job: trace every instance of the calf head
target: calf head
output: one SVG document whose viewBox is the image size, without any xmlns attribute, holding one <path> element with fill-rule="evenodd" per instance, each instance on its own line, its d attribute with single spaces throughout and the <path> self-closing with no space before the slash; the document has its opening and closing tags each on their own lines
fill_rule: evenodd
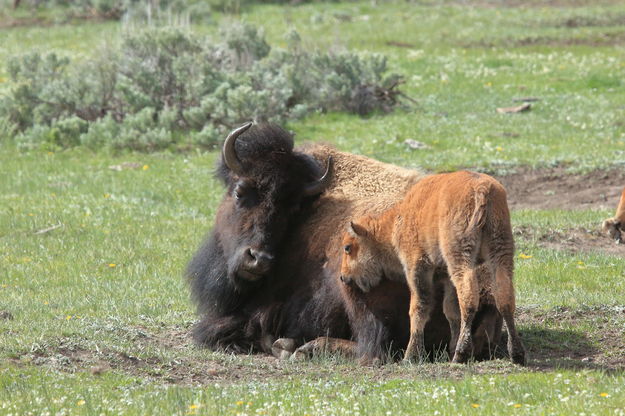
<svg viewBox="0 0 625 416">
<path fill-rule="evenodd" d="M 387 256 L 373 232 L 372 224 L 373 220 L 369 218 L 364 218 L 350 222 L 343 236 L 343 251 L 342 255 L 340 279 L 344 284 L 351 285 L 355 285 L 364 292 L 369 292 L 369 290 L 379 284 L 384 273 L 384 260 Z"/>
</svg>

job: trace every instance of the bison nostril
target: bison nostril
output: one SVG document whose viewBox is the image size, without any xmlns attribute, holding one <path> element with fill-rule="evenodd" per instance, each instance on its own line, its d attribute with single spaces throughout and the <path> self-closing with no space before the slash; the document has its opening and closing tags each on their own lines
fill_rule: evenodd
<svg viewBox="0 0 625 416">
<path fill-rule="evenodd" d="M 256 257 L 257 251 L 251 248 L 247 250 L 246 253 L 250 261 L 256 261 L 257 259 L 257 255 Z"/>
<path fill-rule="evenodd" d="M 247 250 L 248 262 L 251 267 L 261 269 L 265 269 L 269 267 L 273 260 L 273 256 L 270 254 L 263 251 L 251 248 Z"/>
</svg>

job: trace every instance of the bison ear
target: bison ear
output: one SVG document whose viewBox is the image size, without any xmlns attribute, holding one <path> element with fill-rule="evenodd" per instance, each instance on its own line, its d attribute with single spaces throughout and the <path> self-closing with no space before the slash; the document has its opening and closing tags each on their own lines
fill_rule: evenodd
<svg viewBox="0 0 625 416">
<path fill-rule="evenodd" d="M 354 237 L 361 236 L 359 237 L 364 237 L 368 236 L 368 232 L 366 228 L 363 226 L 353 221 L 350 221 L 350 223 L 348 227 L 348 233 Z"/>
</svg>

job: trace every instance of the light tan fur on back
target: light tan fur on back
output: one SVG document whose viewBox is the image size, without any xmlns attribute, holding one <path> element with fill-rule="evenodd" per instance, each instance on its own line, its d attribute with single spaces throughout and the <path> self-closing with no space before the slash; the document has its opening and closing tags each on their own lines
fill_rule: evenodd
<svg viewBox="0 0 625 416">
<path fill-rule="evenodd" d="M 514 324 L 515 297 L 512 281 L 514 246 L 505 190 L 499 182 L 487 175 L 464 171 L 447 174 L 432 175 L 416 183 L 402 200 L 379 215 L 366 215 L 352 222 L 343 240 L 344 250 L 340 278 L 347 284 L 355 283 L 365 292 L 380 283 L 381 275 L 391 279 L 406 279 L 410 292 L 410 340 L 405 353 L 405 360 L 421 356 L 423 349 L 423 331 L 432 311 L 433 274 L 437 267 L 446 266 L 453 286 L 446 294 L 445 309 L 452 331 L 452 345 L 456 339 L 454 362 L 464 362 L 470 357 L 472 349 L 471 326 L 480 303 L 480 284 L 477 272 L 483 262 L 490 273 L 496 305 L 506 322 L 509 336 L 508 348 L 513 362 L 525 364 L 525 352 Z M 459 304 L 460 318 L 453 307 L 456 295 Z"/>
<path fill-rule="evenodd" d="M 339 151 L 329 146 L 315 144 L 304 150 L 318 160 L 326 160 L 330 155 L 334 161 L 334 174 L 330 185 L 315 204 L 311 218 L 306 223 L 303 233 L 310 236 L 309 240 L 311 244 L 319 244 L 325 246 L 328 257 L 334 257 L 340 245 L 341 234 L 337 232 L 335 223 L 345 223 L 354 215 L 377 214 L 387 209 L 402 199 L 408 189 L 425 176 L 420 170 L 407 169 L 368 158 Z M 332 241 L 328 242 L 328 236 L 334 237 Z M 333 218 L 332 222 L 328 223 L 327 218 Z"/>
</svg>

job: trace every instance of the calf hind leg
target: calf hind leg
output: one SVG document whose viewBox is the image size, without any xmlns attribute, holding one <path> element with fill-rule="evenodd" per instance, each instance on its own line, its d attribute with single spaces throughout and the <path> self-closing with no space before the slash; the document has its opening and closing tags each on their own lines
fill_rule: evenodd
<svg viewBox="0 0 625 416">
<path fill-rule="evenodd" d="M 508 352 L 512 361 L 516 364 L 522 365 L 526 365 L 526 355 L 525 350 L 519 335 L 516 329 L 514 318 L 515 306 L 515 300 L 514 289 L 512 281 L 512 268 L 500 265 L 495 272 L 495 284 L 494 293 L 497 308 L 503 317 L 506 324 L 508 335 Z"/>
<path fill-rule="evenodd" d="M 475 267 L 464 266 L 456 268 L 451 267 L 451 278 L 456 289 L 460 311 L 460 329 L 454 355 L 452 362 L 457 363 L 466 363 L 471 356 L 473 351 L 472 328 L 472 324 L 479 305 L 479 284 Z"/>
</svg>

